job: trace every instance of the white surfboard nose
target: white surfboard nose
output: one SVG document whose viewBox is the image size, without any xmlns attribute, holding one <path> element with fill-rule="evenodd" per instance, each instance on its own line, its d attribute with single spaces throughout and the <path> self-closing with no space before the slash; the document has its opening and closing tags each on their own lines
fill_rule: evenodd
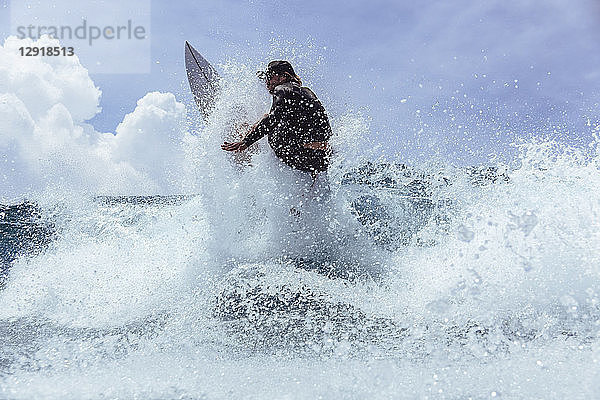
<svg viewBox="0 0 600 400">
<path fill-rule="evenodd" d="M 185 44 L 185 62 L 188 79 L 193 96 L 205 120 L 207 119 L 214 105 L 219 88 L 218 82 L 220 77 L 216 71 L 204 57 L 186 41 Z"/>
</svg>

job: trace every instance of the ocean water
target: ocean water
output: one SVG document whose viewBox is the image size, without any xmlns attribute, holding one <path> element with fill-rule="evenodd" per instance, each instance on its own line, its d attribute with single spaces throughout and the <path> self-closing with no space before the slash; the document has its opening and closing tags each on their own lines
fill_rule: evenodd
<svg viewBox="0 0 600 400">
<path fill-rule="evenodd" d="M 469 169 L 440 164 L 413 166 L 363 160 L 352 146 L 363 125 L 351 116 L 337 122 L 334 143 L 337 152 L 330 172 L 314 181 L 281 165 L 265 147 L 256 149 L 251 159 L 235 160 L 218 148 L 240 114 L 252 119 L 258 111 L 244 108 L 248 101 L 225 85 L 222 102 L 203 128 L 186 139 L 186 168 L 179 177 L 192 190 L 183 196 L 102 196 L 60 191 L 30 194 L 27 202 L 20 201 L 0 207 L 0 259 L 2 266 L 0 297 L 0 397 L 14 399 L 51 398 L 314 399 L 320 398 L 583 399 L 600 396 L 600 191 L 598 148 L 585 152 L 542 140 L 522 145 L 516 166 L 495 165 Z"/>
<path fill-rule="evenodd" d="M 464 169 L 418 172 L 392 164 L 367 165 L 360 169 L 332 169 L 328 182 L 312 186 L 302 176 L 278 167 L 266 152 L 258 155 L 257 165 L 238 170 L 224 163 L 197 196 L 63 198 L 2 207 L 0 222 L 2 233 L 3 287 L 0 292 L 1 388 L 3 398 L 538 398 L 593 398 L 599 393 L 600 315 L 598 304 L 600 273 L 599 173 L 597 160 L 542 143 L 527 148 L 520 168 L 487 179 L 475 178 Z M 220 185 L 219 179 L 235 179 L 234 185 Z"/>
</svg>

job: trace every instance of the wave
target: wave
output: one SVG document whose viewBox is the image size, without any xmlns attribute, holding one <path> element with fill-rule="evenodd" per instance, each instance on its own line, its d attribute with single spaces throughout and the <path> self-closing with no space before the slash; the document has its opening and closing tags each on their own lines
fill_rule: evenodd
<svg viewBox="0 0 600 400">
<path fill-rule="evenodd" d="M 241 165 L 222 153 L 218 144 L 228 132 L 232 114 L 253 115 L 239 89 L 224 88 L 224 101 L 204 127 L 187 139 L 185 175 L 190 196 L 138 196 L 32 195 L 29 202 L 4 206 L 0 210 L 1 247 L 5 278 L 0 295 L 0 386 L 9 398 L 115 397 L 264 398 L 287 392 L 292 397 L 314 397 L 314 382 L 319 383 L 328 397 L 421 397 L 428 395 L 483 398 L 493 395 L 542 397 L 550 390 L 558 397 L 591 397 L 598 391 L 597 376 L 600 277 L 599 172 L 597 155 L 544 141 L 522 145 L 517 167 L 457 168 L 439 163 L 414 167 L 391 163 L 364 162 L 352 146 L 364 126 L 350 117 L 336 125 L 338 152 L 327 177 L 315 182 L 304 174 L 285 168 L 270 152 L 260 148 Z"/>
</svg>

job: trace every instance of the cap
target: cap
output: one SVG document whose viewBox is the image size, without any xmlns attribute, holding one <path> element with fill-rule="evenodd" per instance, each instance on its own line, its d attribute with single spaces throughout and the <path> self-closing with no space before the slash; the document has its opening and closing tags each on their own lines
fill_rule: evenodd
<svg viewBox="0 0 600 400">
<path fill-rule="evenodd" d="M 296 75 L 294 70 L 292 66 L 289 62 L 284 60 L 279 60 L 281 61 L 272 61 L 268 64 L 267 69 L 267 73 L 270 74 L 278 74 L 289 73 L 293 76 L 295 76 Z"/>
<path fill-rule="evenodd" d="M 267 67 L 266 71 L 258 71 L 257 74 L 261 79 L 266 79 L 274 75 L 282 75 L 288 73 L 293 77 L 299 79 L 296 74 L 292 66 L 288 61 L 281 60 L 270 61 Z"/>
</svg>

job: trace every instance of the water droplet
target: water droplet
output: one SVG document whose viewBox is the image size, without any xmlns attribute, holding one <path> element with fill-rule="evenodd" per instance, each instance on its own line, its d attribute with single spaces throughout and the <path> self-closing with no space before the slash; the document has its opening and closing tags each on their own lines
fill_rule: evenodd
<svg viewBox="0 0 600 400">
<path fill-rule="evenodd" d="M 475 233 L 469 229 L 464 225 L 461 224 L 458 228 L 457 233 L 457 235 L 458 239 L 464 242 L 470 242 L 474 239 Z"/>
</svg>

